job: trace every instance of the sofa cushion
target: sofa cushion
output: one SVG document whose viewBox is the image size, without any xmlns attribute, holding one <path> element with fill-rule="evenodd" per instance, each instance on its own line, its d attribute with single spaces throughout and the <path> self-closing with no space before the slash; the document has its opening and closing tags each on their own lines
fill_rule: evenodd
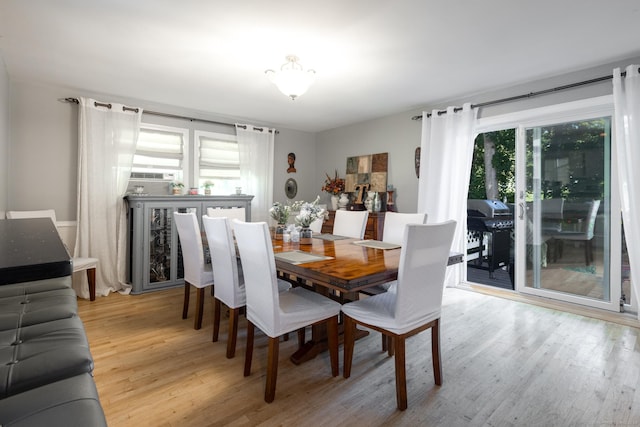
<svg viewBox="0 0 640 427">
<path fill-rule="evenodd" d="M 70 276 L 34 281 L 11 284 L 0 285 L 0 298 L 11 296 L 17 296 L 37 293 L 66 288 L 71 289 L 72 280 L 71 276 Z"/>
<path fill-rule="evenodd" d="M 44 426 L 53 427 L 86 426 L 98 427 L 107 426 L 104 414 L 99 401 L 98 394 L 93 379 L 90 374 L 83 374 L 52 383 L 0 400 L 0 425 L 4 427 L 37 427 Z"/>
<path fill-rule="evenodd" d="M 0 331 L 19 328 L 49 321 L 73 317 L 77 316 L 77 298 L 73 289 L 66 288 L 64 289 L 51 290 L 37 293 L 0 298 Z"/>
<path fill-rule="evenodd" d="M 91 373 L 93 369 L 93 362 L 82 322 L 78 317 L 73 317 L 19 328 L 15 330 L 0 331 L 0 398 L 12 395 L 56 381 L 85 373 Z"/>
</svg>

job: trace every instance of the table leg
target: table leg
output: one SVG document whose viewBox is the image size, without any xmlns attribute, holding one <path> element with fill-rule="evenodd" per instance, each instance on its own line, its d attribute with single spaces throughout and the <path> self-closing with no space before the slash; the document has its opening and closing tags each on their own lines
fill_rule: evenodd
<svg viewBox="0 0 640 427">
<path fill-rule="evenodd" d="M 297 365 L 301 364 L 316 357 L 320 353 L 328 349 L 328 342 L 326 324 L 324 321 L 323 323 L 311 326 L 312 330 L 311 339 L 303 344 L 296 352 L 291 355 L 290 360 Z M 356 329 L 356 340 L 363 338 L 369 335 L 369 332 L 364 330 Z M 339 332 L 338 341 L 340 346 L 344 340 L 344 330 L 343 325 L 339 325 Z"/>
</svg>

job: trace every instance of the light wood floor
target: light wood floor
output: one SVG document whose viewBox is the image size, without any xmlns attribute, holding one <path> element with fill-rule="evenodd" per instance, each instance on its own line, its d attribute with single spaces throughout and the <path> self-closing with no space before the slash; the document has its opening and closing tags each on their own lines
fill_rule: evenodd
<svg viewBox="0 0 640 427">
<path fill-rule="evenodd" d="M 396 410 L 393 360 L 380 351 L 380 336 L 374 333 L 356 343 L 351 379 L 331 378 L 328 357 L 324 354 L 302 365 L 293 365 L 287 358 L 296 348 L 297 339 L 281 343 L 276 401 L 269 405 L 263 401 L 266 338 L 257 333 L 252 376 L 242 377 L 246 320 L 242 318 L 236 359 L 225 359 L 226 332 L 219 343 L 211 343 L 212 298 L 208 295 L 204 325 L 200 331 L 193 330 L 193 306 L 188 320 L 181 320 L 182 289 L 176 289 L 135 296 L 112 295 L 92 301 L 78 301 L 95 362 L 95 380 L 109 426 L 307 426 L 587 426 L 640 425 L 640 346 L 638 329 L 460 289 L 445 289 L 442 322 L 443 386 L 434 386 L 430 355 L 430 333 L 423 333 L 407 341 L 407 368 L 409 407 L 404 413 Z"/>
</svg>

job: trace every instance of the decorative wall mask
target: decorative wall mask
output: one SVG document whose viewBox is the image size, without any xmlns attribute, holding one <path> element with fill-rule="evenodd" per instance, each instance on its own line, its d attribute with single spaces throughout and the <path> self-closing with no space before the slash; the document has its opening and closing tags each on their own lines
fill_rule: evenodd
<svg viewBox="0 0 640 427">
<path fill-rule="evenodd" d="M 295 153 L 291 152 L 288 155 L 287 162 L 288 160 L 288 166 L 287 173 L 296 173 L 297 171 L 295 167 L 295 163 L 296 157 Z"/>
</svg>

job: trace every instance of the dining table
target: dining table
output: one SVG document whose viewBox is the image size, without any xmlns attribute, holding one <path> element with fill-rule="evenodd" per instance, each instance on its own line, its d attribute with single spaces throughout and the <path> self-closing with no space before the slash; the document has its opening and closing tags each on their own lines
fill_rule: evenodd
<svg viewBox="0 0 640 427">
<path fill-rule="evenodd" d="M 272 240 L 277 273 L 297 285 L 310 287 L 315 291 L 343 303 L 359 299 L 359 293 L 397 279 L 401 250 L 401 246 L 380 241 L 349 238 L 330 234 L 314 234 L 310 244 L 280 240 Z M 323 325 L 313 325 L 311 340 L 307 341 L 290 357 L 293 363 L 298 364 L 311 359 L 327 348 L 326 331 Z M 464 256 L 460 253 L 451 253 L 447 265 L 462 262 Z M 368 331 L 358 330 L 357 339 L 367 335 Z"/>
<path fill-rule="evenodd" d="M 60 237 L 54 224 L 49 218 L 26 218 L 24 219 L 6 219 L 0 220 L 0 285 L 34 281 L 71 275 L 73 271 L 72 259 Z"/>
</svg>

